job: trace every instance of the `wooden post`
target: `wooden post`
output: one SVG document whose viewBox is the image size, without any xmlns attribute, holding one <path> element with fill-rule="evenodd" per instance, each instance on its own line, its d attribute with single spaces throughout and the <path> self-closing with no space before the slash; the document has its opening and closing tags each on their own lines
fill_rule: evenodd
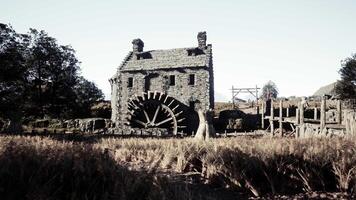
<svg viewBox="0 0 356 200">
<path fill-rule="evenodd" d="M 265 104 L 264 100 L 260 101 L 262 102 L 261 105 L 261 128 L 264 129 L 264 116 L 265 118 L 264 113 L 265 115 L 264 108 L 264 104 Z"/>
<path fill-rule="evenodd" d="M 273 101 L 271 98 L 271 107 L 270 118 L 270 122 L 271 134 L 273 137 L 274 133 L 274 120 L 273 122 L 274 118 L 274 112 Z"/>
<path fill-rule="evenodd" d="M 304 104 L 302 103 L 298 104 L 300 105 L 299 109 L 300 109 L 299 113 L 300 111 L 299 115 L 300 113 L 300 121 L 299 119 L 300 124 L 304 124 Z"/>
<path fill-rule="evenodd" d="M 314 120 L 317 120 L 317 107 L 315 107 L 314 110 Z"/>
<path fill-rule="evenodd" d="M 326 121 L 326 100 L 324 96 L 322 98 L 321 104 L 320 119 L 320 125 L 321 133 L 322 131 L 325 127 Z"/>
<path fill-rule="evenodd" d="M 300 113 L 299 113 L 300 111 L 299 106 L 300 108 L 300 103 L 299 101 L 298 106 L 296 109 L 296 117 L 295 122 L 296 126 L 295 131 L 295 138 L 299 138 L 300 136 L 300 119 L 299 117 Z"/>
<path fill-rule="evenodd" d="M 259 101 L 258 96 L 258 88 L 256 84 L 256 92 L 255 90 L 256 94 L 256 107 L 257 111 L 256 109 L 257 117 L 259 114 L 259 106 L 258 99 Z"/>
<path fill-rule="evenodd" d="M 282 119 L 283 111 L 283 104 L 282 100 L 280 100 L 279 105 L 279 135 L 282 136 L 283 136 L 283 123 Z"/>
<path fill-rule="evenodd" d="M 232 108 L 235 109 L 235 102 L 234 91 L 234 87 L 232 84 Z"/>
<path fill-rule="evenodd" d="M 296 125 L 295 132 L 295 138 L 299 138 L 300 136 L 300 129 L 299 124 L 297 127 Z"/>
<path fill-rule="evenodd" d="M 289 105 L 286 109 L 286 117 L 289 118 Z"/>
<path fill-rule="evenodd" d="M 339 100 L 337 100 L 337 104 L 336 108 L 337 106 L 337 111 L 336 120 L 338 124 L 341 124 L 342 120 L 342 114 L 341 105 L 341 101 Z"/>
<path fill-rule="evenodd" d="M 298 104 L 298 108 L 296 108 L 296 117 L 295 122 L 296 124 L 300 124 L 299 111 L 299 102 Z"/>
</svg>

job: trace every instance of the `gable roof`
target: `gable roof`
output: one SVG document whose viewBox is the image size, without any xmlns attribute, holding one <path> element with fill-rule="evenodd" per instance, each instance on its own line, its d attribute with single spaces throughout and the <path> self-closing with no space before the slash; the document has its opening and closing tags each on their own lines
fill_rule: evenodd
<svg viewBox="0 0 356 200">
<path fill-rule="evenodd" d="M 336 87 L 337 82 L 332 82 L 334 83 L 329 84 L 318 89 L 313 95 L 314 96 L 318 96 L 329 95 L 331 96 L 336 95 L 335 87 Z"/>
<path fill-rule="evenodd" d="M 131 51 L 125 59 L 119 68 L 120 71 L 128 71 L 145 70 L 168 69 L 174 68 L 195 67 L 202 67 L 209 66 L 210 58 L 210 53 L 211 49 L 209 45 L 205 51 L 201 50 L 195 47 L 189 48 L 179 48 L 163 50 L 156 50 L 141 52 L 135 56 Z M 141 57 L 137 60 L 134 56 Z"/>
</svg>

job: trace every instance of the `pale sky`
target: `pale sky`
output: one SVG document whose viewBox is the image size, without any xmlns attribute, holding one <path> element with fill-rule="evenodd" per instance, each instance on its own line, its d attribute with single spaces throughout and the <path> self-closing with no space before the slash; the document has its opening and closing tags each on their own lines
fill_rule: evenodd
<svg viewBox="0 0 356 200">
<path fill-rule="evenodd" d="M 17 32 L 25 33 L 30 28 L 43 29 L 64 45 L 70 45 L 76 50 L 76 54 L 81 63 L 82 75 L 94 82 L 102 89 L 108 100 L 110 96 L 110 85 L 108 80 L 115 72 L 117 67 L 132 48 L 131 39 L 140 38 L 145 42 L 144 50 L 163 49 L 197 46 L 196 34 L 200 31 L 207 31 L 208 43 L 213 44 L 213 55 L 216 97 L 216 101 L 229 100 L 231 95 L 229 89 L 233 85 L 237 87 L 261 87 L 269 80 L 275 81 L 281 96 L 305 96 L 312 95 L 319 87 L 335 81 L 339 78 L 340 61 L 356 52 L 356 1 L 350 0 L 297 0 L 293 1 L 283 0 L 259 0 L 242 1 L 234 0 L 204 1 L 180 0 L 176 1 L 162 0 L 123 1 L 58 0 L 33 0 L 29 1 L 9 0 L 0 0 L 0 22 L 11 24 Z"/>
</svg>

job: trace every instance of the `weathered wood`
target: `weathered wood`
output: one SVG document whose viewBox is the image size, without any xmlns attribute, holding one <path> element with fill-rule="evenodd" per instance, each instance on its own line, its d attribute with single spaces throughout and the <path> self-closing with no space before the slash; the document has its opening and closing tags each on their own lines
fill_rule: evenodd
<svg viewBox="0 0 356 200">
<path fill-rule="evenodd" d="M 287 118 L 290 117 L 289 114 L 289 105 L 286 109 L 286 116 Z"/>
<path fill-rule="evenodd" d="M 320 118 L 320 126 L 321 132 L 324 128 L 326 123 L 326 101 L 325 97 L 322 97 L 321 105 Z"/>
<path fill-rule="evenodd" d="M 298 108 L 296 108 L 296 115 L 295 124 L 300 124 L 299 111 L 299 105 L 298 103 Z"/>
<path fill-rule="evenodd" d="M 356 135 L 356 112 L 354 111 L 348 111 L 347 113 L 346 111 L 344 118 L 346 131 L 347 137 L 355 137 Z"/>
<path fill-rule="evenodd" d="M 274 134 L 274 120 L 273 122 L 274 118 L 274 111 L 273 100 L 271 100 L 271 106 L 270 110 L 271 108 L 270 115 L 270 125 L 272 137 Z"/>
<path fill-rule="evenodd" d="M 265 116 L 264 118 L 265 111 L 264 107 L 266 106 L 264 105 L 265 103 L 262 99 L 261 108 L 261 128 L 264 129 L 264 120 Z"/>
<path fill-rule="evenodd" d="M 283 114 L 283 104 L 282 100 L 280 100 L 279 105 L 279 135 L 282 136 L 283 136 L 283 120 L 282 116 Z"/>
<path fill-rule="evenodd" d="M 304 104 L 302 101 L 299 105 L 299 108 L 300 112 L 299 110 L 300 117 L 299 115 L 300 119 L 299 122 L 301 123 L 299 124 L 304 124 Z"/>
<path fill-rule="evenodd" d="M 341 124 L 342 120 L 342 116 L 341 101 L 339 100 L 337 100 L 337 106 L 335 107 L 337 107 L 336 122 L 339 124 Z"/>
<path fill-rule="evenodd" d="M 317 107 L 315 107 L 314 110 L 314 120 L 317 120 Z"/>
</svg>

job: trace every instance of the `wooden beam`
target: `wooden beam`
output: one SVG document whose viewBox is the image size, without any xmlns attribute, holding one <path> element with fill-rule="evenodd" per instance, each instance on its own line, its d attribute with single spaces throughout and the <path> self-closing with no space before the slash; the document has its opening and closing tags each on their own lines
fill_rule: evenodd
<svg viewBox="0 0 356 200">
<path fill-rule="evenodd" d="M 337 104 L 336 108 L 337 106 L 336 121 L 339 125 L 340 124 L 342 123 L 342 116 L 341 101 L 339 100 L 337 100 Z"/>
<path fill-rule="evenodd" d="M 299 119 L 300 124 L 304 124 L 304 103 L 301 102 L 299 105 L 300 105 L 299 109 L 300 111 L 299 110 L 300 114 L 299 112 L 300 116 L 300 121 Z"/>
<path fill-rule="evenodd" d="M 283 136 L 283 120 L 282 116 L 283 114 L 283 104 L 282 100 L 280 100 L 279 105 L 279 135 L 282 136 Z"/>
<path fill-rule="evenodd" d="M 295 138 L 299 138 L 300 136 L 300 127 L 298 124 L 295 129 Z"/>
<path fill-rule="evenodd" d="M 286 109 L 286 116 L 288 119 L 289 115 L 289 105 Z"/>
<path fill-rule="evenodd" d="M 253 88 L 234 88 L 233 85 L 231 90 L 249 90 L 262 89 L 257 87 Z"/>
<path fill-rule="evenodd" d="M 264 117 L 265 111 L 265 107 L 264 109 L 265 103 L 265 101 L 264 100 L 260 101 L 262 102 L 261 107 L 261 128 L 264 129 L 264 121 L 265 115 Z"/>
<path fill-rule="evenodd" d="M 298 107 L 296 109 L 296 117 L 295 122 L 296 124 L 300 124 L 299 111 L 299 104 L 298 102 Z"/>
<path fill-rule="evenodd" d="M 315 107 L 314 110 L 314 120 L 317 120 L 317 107 Z"/>
<path fill-rule="evenodd" d="M 274 112 L 273 101 L 271 98 L 271 106 L 270 110 L 271 108 L 270 116 L 270 120 L 271 134 L 273 137 L 274 133 L 274 120 L 273 122 L 274 116 Z"/>
<path fill-rule="evenodd" d="M 321 132 L 324 128 L 326 123 L 326 100 L 324 96 L 322 98 L 321 104 L 320 119 L 320 126 Z"/>
</svg>

